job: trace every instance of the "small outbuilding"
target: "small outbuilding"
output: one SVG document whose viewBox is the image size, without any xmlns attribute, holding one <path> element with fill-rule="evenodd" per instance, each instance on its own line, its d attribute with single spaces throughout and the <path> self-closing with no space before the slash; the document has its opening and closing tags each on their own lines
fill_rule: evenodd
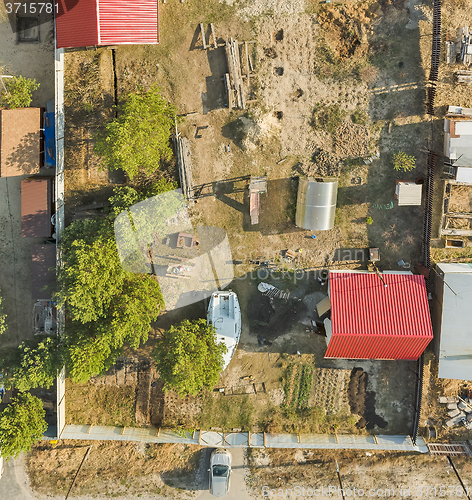
<svg viewBox="0 0 472 500">
<path fill-rule="evenodd" d="M 52 288 L 56 280 L 55 266 L 56 268 L 56 244 L 51 244 L 33 245 L 32 248 L 32 297 L 35 301 L 40 300 L 51 300 L 52 296 Z"/>
<path fill-rule="evenodd" d="M 53 231 L 53 227 L 51 219 L 54 212 L 53 209 L 54 205 L 53 200 L 53 179 L 49 177 L 39 177 L 35 178 L 28 178 L 21 181 L 21 228 L 23 237 L 51 237 Z"/>
<path fill-rule="evenodd" d="M 472 109 L 455 106 L 449 106 L 444 123 L 444 156 L 449 159 L 449 165 L 445 165 L 445 173 L 448 174 L 458 182 L 465 183 L 472 183 Z"/>
<path fill-rule="evenodd" d="M 439 263 L 436 268 L 438 273 L 435 277 L 435 296 L 433 304 L 433 319 L 435 338 L 434 346 L 436 356 L 439 361 L 438 377 L 443 378 L 465 380 L 472 380 L 472 285 L 472 263 Z"/>
<path fill-rule="evenodd" d="M 417 184 L 412 181 L 401 181 L 397 180 L 396 182 L 395 197 L 398 202 L 398 206 L 420 206 L 422 202 L 422 184 Z"/>
<path fill-rule="evenodd" d="M 41 108 L 31 108 L 7 109 L 0 109 L 0 177 L 6 177 L 28 175 L 39 173 L 41 149 L 40 144 L 41 114 Z"/>
<path fill-rule="evenodd" d="M 317 180 L 311 177 L 300 177 L 299 181 L 295 222 L 298 227 L 309 230 L 328 230 L 334 227 L 335 212 L 337 199 L 338 179 Z"/>
<path fill-rule="evenodd" d="M 394 272 L 374 273 L 355 271 L 329 271 L 329 295 L 331 307 L 331 318 L 324 321 L 328 346 L 324 358 L 403 360 L 416 360 L 424 351 L 433 338 L 425 281 L 423 275 L 414 275 L 409 272 Z"/>
<path fill-rule="evenodd" d="M 56 4 L 55 23 L 57 48 L 69 48 L 101 45 L 144 44 L 159 44 L 158 16 L 158 0 L 135 0 L 131 1 L 123 0 L 57 0 Z"/>
</svg>

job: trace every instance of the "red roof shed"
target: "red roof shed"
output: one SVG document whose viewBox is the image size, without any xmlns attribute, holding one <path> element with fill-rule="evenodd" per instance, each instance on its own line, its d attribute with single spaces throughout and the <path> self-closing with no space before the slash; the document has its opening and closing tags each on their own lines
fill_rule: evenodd
<svg viewBox="0 0 472 500">
<path fill-rule="evenodd" d="M 53 231 L 53 227 L 51 222 L 51 218 L 53 211 L 53 178 L 37 178 L 28 178 L 21 181 L 21 228 L 23 237 L 50 237 Z"/>
<path fill-rule="evenodd" d="M 57 0 L 57 6 L 55 16 L 56 40 L 57 48 L 66 48 L 99 45 L 144 44 L 159 44 L 158 17 L 158 0 Z"/>
<path fill-rule="evenodd" d="M 408 274 L 382 274 L 383 282 L 376 273 L 348 272 L 330 272 L 331 332 L 327 330 L 328 348 L 324 358 L 371 359 L 392 359 L 417 360 L 433 338 L 431 322 L 424 276 Z"/>
</svg>

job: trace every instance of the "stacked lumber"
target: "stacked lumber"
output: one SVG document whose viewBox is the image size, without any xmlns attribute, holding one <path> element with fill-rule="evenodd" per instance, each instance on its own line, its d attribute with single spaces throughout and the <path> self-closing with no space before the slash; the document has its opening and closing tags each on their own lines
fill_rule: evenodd
<svg viewBox="0 0 472 500">
<path fill-rule="evenodd" d="M 228 108 L 234 108 L 245 109 L 246 105 L 243 87 L 243 82 L 242 78 L 240 57 L 238 41 L 231 38 L 226 40 L 225 49 L 226 56 L 228 67 L 228 72 L 225 76 L 225 85 L 227 93 L 228 103 Z"/>
<path fill-rule="evenodd" d="M 464 70 L 457 70 L 456 73 L 457 82 L 460 83 L 469 84 L 469 86 L 472 82 L 472 71 Z"/>
</svg>

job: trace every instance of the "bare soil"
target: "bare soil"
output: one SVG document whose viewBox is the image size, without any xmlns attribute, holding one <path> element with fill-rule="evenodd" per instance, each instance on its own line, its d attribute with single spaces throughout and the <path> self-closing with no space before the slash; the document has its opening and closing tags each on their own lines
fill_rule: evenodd
<svg viewBox="0 0 472 500">
<path fill-rule="evenodd" d="M 63 499 L 69 488 L 88 447 L 92 444 L 92 449 L 80 472 L 75 483 L 72 496 L 83 498 L 93 498 L 116 497 L 123 498 L 138 497 L 146 499 L 155 498 L 195 498 L 195 491 L 203 488 L 203 473 L 201 461 L 201 447 L 176 444 L 151 444 L 96 441 L 74 441 L 64 440 L 56 445 L 43 442 L 35 445 L 26 460 L 32 491 L 42 498 L 57 495 Z"/>
<path fill-rule="evenodd" d="M 329 486 L 336 488 L 334 496 L 338 496 L 339 479 L 336 472 L 336 460 L 339 466 L 341 481 L 347 498 L 348 489 L 353 496 L 353 489 L 362 489 L 365 495 L 374 487 L 373 497 L 391 496 L 407 496 L 414 498 L 435 497 L 435 490 L 439 495 L 441 485 L 454 496 L 464 495 L 461 485 L 454 471 L 445 457 L 438 457 L 416 454 L 355 451 L 336 451 L 324 450 L 321 455 L 317 450 L 270 449 L 258 450 L 253 448 L 250 452 L 249 462 L 251 469 L 251 478 L 249 482 L 253 494 L 258 498 L 262 497 L 262 487 L 267 486 L 283 492 L 296 486 L 314 489 L 324 487 L 326 492 Z M 471 488 L 472 469 L 470 460 L 466 457 L 454 457 L 452 459 L 465 487 Z M 320 495 L 321 499 L 333 497 L 325 492 Z M 409 494 L 401 494 L 400 490 L 407 490 L 410 488 Z"/>
</svg>

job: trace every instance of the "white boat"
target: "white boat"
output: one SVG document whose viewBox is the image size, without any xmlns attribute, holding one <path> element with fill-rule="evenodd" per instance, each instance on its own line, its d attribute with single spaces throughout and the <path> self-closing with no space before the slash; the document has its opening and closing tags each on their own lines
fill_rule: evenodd
<svg viewBox="0 0 472 500">
<path fill-rule="evenodd" d="M 212 294 L 209 304 L 207 322 L 215 327 L 218 343 L 222 342 L 227 346 L 227 351 L 224 355 L 224 363 L 223 370 L 228 366 L 233 356 L 240 338 L 241 330 L 241 313 L 238 299 L 236 293 L 232 292 L 216 292 Z"/>
</svg>

